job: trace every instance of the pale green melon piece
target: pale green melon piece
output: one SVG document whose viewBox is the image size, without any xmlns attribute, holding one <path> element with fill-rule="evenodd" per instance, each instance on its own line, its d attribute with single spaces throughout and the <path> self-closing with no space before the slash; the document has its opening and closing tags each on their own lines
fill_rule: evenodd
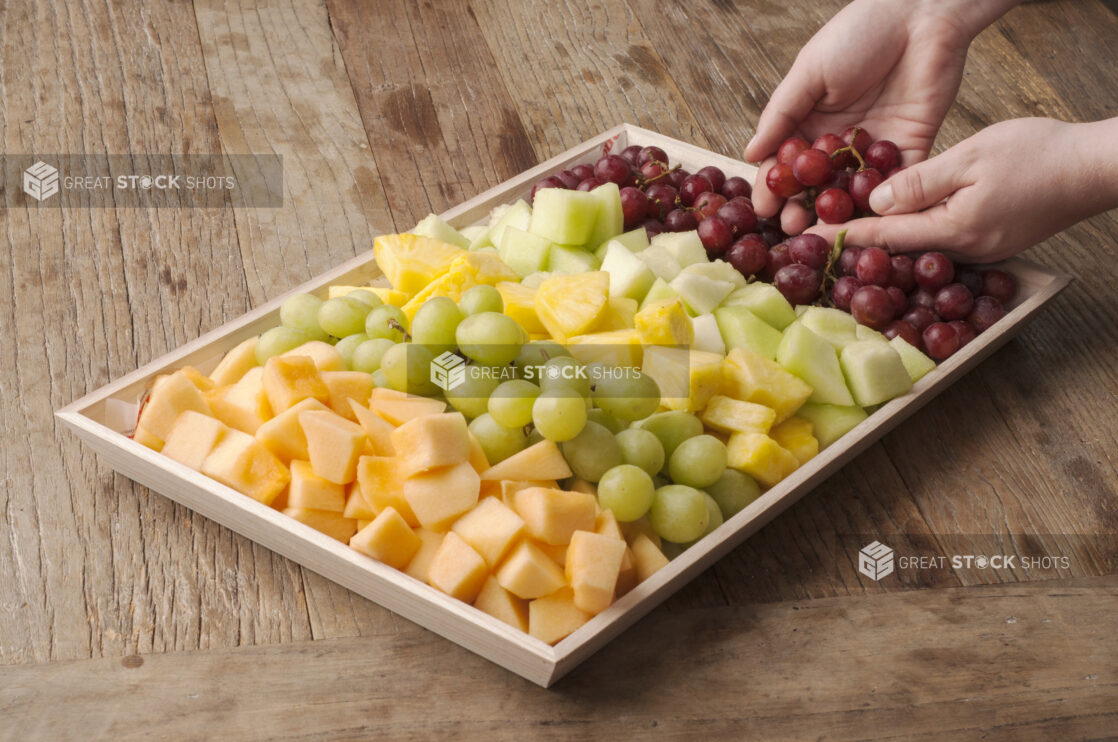
<svg viewBox="0 0 1118 742">
<path fill-rule="evenodd" d="M 889 342 L 888 338 L 885 335 L 878 331 L 865 325 L 857 324 L 855 332 L 857 340 L 875 340 L 879 342 Z"/>
<path fill-rule="evenodd" d="M 591 193 L 557 188 L 548 188 L 536 192 L 533 203 L 529 231 L 558 245 L 581 246 L 586 244 L 595 226 L 600 209 L 601 199 Z"/>
<path fill-rule="evenodd" d="M 466 238 L 472 244 L 474 240 L 488 233 L 488 225 L 477 224 L 463 227 L 458 230 L 464 238 Z"/>
<path fill-rule="evenodd" d="M 912 386 L 912 381 L 900 355 L 892 345 L 872 340 L 854 342 L 845 346 L 840 355 L 841 368 L 854 401 L 861 407 L 885 402 L 907 392 Z"/>
<path fill-rule="evenodd" d="M 429 237 L 465 249 L 470 246 L 470 241 L 462 235 L 459 231 L 452 227 L 435 214 L 430 213 L 410 230 L 414 234 Z"/>
<path fill-rule="evenodd" d="M 539 271 L 526 276 L 521 280 L 521 284 L 526 287 L 533 288 L 537 288 L 547 279 L 554 275 L 548 271 Z"/>
<path fill-rule="evenodd" d="M 491 245 L 487 245 L 482 247 L 476 248 L 473 252 L 494 254 L 499 256 L 499 252 L 497 248 Z"/>
<path fill-rule="evenodd" d="M 694 339 L 692 343 L 692 349 L 709 352 L 725 355 L 726 347 L 714 314 L 703 314 L 693 318 L 692 322 L 694 335 Z"/>
<path fill-rule="evenodd" d="M 471 251 L 487 245 L 500 246 L 504 231 L 509 226 L 526 231 L 530 225 L 532 210 L 527 202 L 521 199 L 502 211 L 495 209 L 491 217 L 492 226 L 484 237 L 476 239 L 470 246 Z"/>
<path fill-rule="evenodd" d="M 747 282 L 744 276 L 727 262 L 719 259 L 710 262 L 694 263 L 683 268 L 682 273 L 692 273 L 716 280 L 729 282 L 737 289 L 746 286 Z"/>
<path fill-rule="evenodd" d="M 498 251 L 503 262 L 522 278 L 530 274 L 547 268 L 549 255 L 552 248 L 551 242 L 539 236 L 512 226 L 508 226 L 504 229 Z"/>
<path fill-rule="evenodd" d="M 653 302 L 678 296 L 677 292 L 662 278 L 656 278 L 656 279 L 642 301 L 639 308 L 642 309 Z"/>
<path fill-rule="evenodd" d="M 551 247 L 548 263 L 548 270 L 554 273 L 573 274 L 598 270 L 599 264 L 597 258 L 592 254 L 576 246 L 555 244 Z"/>
<path fill-rule="evenodd" d="M 937 366 L 933 360 L 898 335 L 888 342 L 899 355 L 910 378 L 914 383 L 931 371 Z"/>
<path fill-rule="evenodd" d="M 782 338 L 781 332 L 759 318 L 743 306 L 723 306 L 714 310 L 713 315 L 715 317 L 725 345 L 727 349 L 741 348 L 758 354 L 770 360 L 774 360 Z"/>
<path fill-rule="evenodd" d="M 797 320 L 803 316 L 803 315 L 812 305 L 803 304 L 801 305 L 794 305 L 794 312 Z"/>
<path fill-rule="evenodd" d="M 609 274 L 609 297 L 625 297 L 641 301 L 657 278 L 646 264 L 628 248 L 617 240 L 612 240 L 606 244 L 607 249 L 600 268 Z"/>
<path fill-rule="evenodd" d="M 733 284 L 727 281 L 715 280 L 699 274 L 682 272 L 670 282 L 671 287 L 683 298 L 686 307 L 693 316 L 711 313 L 734 289 Z"/>
<path fill-rule="evenodd" d="M 667 281 L 674 279 L 681 272 L 681 266 L 671 253 L 661 245 L 653 245 L 637 254 L 640 259 L 645 262 L 657 277 Z"/>
<path fill-rule="evenodd" d="M 770 284 L 755 282 L 734 291 L 722 303 L 729 306 L 734 305 L 744 306 L 757 316 L 778 330 L 783 330 L 796 319 L 795 311 L 792 306 L 776 287 Z"/>
<path fill-rule="evenodd" d="M 708 256 L 696 229 L 685 232 L 664 232 L 657 235 L 651 240 L 651 247 L 660 246 L 667 250 L 682 268 L 692 264 L 708 262 Z"/>
<path fill-rule="evenodd" d="M 606 248 L 610 242 L 618 242 L 634 253 L 639 252 L 649 247 L 649 241 L 646 230 L 642 226 L 635 229 L 612 238 L 601 245 L 595 250 L 595 254 L 600 260 L 604 260 Z"/>
<path fill-rule="evenodd" d="M 624 227 L 624 220 L 618 186 L 613 183 L 607 183 L 590 191 L 589 195 L 596 199 L 598 205 L 598 209 L 590 230 L 584 239 L 580 241 L 556 241 L 562 244 L 583 244 L 590 249 L 594 249 L 608 241 L 622 234 Z"/>
<path fill-rule="evenodd" d="M 831 344 L 801 324 L 795 322 L 786 329 L 776 354 L 776 361 L 788 371 L 805 381 L 814 390 L 808 401 L 843 406 L 851 406 L 855 403 L 844 379 L 838 356 Z"/>
<path fill-rule="evenodd" d="M 856 333 L 858 324 L 852 315 L 838 309 L 821 307 L 809 306 L 800 317 L 799 322 L 805 327 L 829 342 L 838 350 L 846 345 L 859 339 Z"/>
<path fill-rule="evenodd" d="M 813 425 L 813 435 L 818 440 L 820 449 L 825 448 L 868 417 L 867 413 L 861 408 L 856 406 L 841 406 L 812 403 L 808 402 L 801 406 L 796 412 L 796 416 L 809 420 Z"/>
</svg>

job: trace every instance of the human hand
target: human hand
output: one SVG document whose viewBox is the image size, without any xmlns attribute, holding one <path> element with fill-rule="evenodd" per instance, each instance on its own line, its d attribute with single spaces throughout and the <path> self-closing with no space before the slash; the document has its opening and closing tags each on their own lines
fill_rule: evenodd
<svg viewBox="0 0 1118 742">
<path fill-rule="evenodd" d="M 855 124 L 864 127 L 874 139 L 890 139 L 901 149 L 903 166 L 925 160 L 944 118 L 959 89 L 968 47 L 979 31 L 1015 4 L 1017 0 L 923 0 L 914 3 L 895 0 L 855 0 L 831 19 L 803 48 L 788 74 L 774 92 L 759 121 L 755 137 L 745 149 L 745 158 L 754 162 L 764 158 L 753 193 L 754 206 L 759 216 L 771 217 L 780 212 L 784 201 L 770 192 L 765 183 L 765 173 L 776 161 L 772 155 L 786 138 L 798 133 L 810 141 L 827 132 L 838 133 Z M 785 233 L 801 233 L 813 216 L 794 198 L 780 216 Z"/>
<path fill-rule="evenodd" d="M 877 187 L 870 196 L 870 207 L 881 216 L 857 219 L 845 224 L 817 225 L 807 230 L 832 241 L 840 230 L 846 230 L 845 244 L 882 247 L 894 253 L 934 249 L 966 262 L 991 262 L 1009 257 L 1085 218 L 1118 206 L 1118 118 L 1089 124 L 1072 124 L 1039 117 L 1006 121 L 991 126 L 933 158 L 901 171 Z"/>
</svg>

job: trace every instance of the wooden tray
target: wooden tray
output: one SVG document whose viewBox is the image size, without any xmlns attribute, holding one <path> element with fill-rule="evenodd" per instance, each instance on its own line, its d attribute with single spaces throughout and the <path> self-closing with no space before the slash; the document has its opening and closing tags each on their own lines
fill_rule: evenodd
<svg viewBox="0 0 1118 742">
<path fill-rule="evenodd" d="M 552 647 L 229 488 L 130 439 L 139 400 L 156 375 L 190 364 L 208 373 L 228 349 L 278 323 L 278 309 L 287 295 L 299 292 L 324 294 L 330 284 L 364 284 L 380 275 L 370 251 L 64 407 L 55 414 L 119 472 L 403 616 L 540 685 L 549 686 L 797 500 L 1011 338 L 1032 315 L 1069 283 L 1070 278 L 1022 260 L 1007 261 L 1000 266 L 1017 277 L 1021 291 L 1007 316 L 918 382 L 909 393 L 888 403 L 831 446 L 560 643 Z M 692 171 L 710 163 L 752 182 L 757 170 L 746 164 L 634 126 L 622 124 L 442 214 L 452 225 L 463 226 L 483 221 L 494 206 L 528 196 L 532 185 L 545 175 L 579 163 L 592 163 L 605 151 L 616 151 L 631 144 L 660 145 L 674 161 Z"/>
</svg>

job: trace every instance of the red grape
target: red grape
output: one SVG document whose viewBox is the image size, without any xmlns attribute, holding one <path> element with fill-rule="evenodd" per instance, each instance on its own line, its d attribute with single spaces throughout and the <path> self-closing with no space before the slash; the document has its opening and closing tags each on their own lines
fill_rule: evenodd
<svg viewBox="0 0 1118 742">
<path fill-rule="evenodd" d="M 956 271 L 955 280 L 967 287 L 970 292 L 975 296 L 981 295 L 982 281 L 981 274 L 973 268 L 965 267 Z"/>
<path fill-rule="evenodd" d="M 809 304 L 819 296 L 822 280 L 822 273 L 805 265 L 794 263 L 785 266 L 775 273 L 774 282 L 776 287 L 792 305 Z"/>
<path fill-rule="evenodd" d="M 713 191 L 720 192 L 726 181 L 726 176 L 722 170 L 715 166 L 706 166 L 698 170 L 696 174 L 703 176 L 709 181 Z"/>
<path fill-rule="evenodd" d="M 952 355 L 960 346 L 959 336 L 955 329 L 945 322 L 937 322 L 928 326 L 922 333 L 922 340 L 927 353 L 934 359 L 939 360 L 945 359 Z"/>
<path fill-rule="evenodd" d="M 634 187 L 625 187 L 620 190 L 620 200 L 624 217 L 624 229 L 630 230 L 642 223 L 648 215 L 649 203 L 648 198 L 644 191 Z"/>
<path fill-rule="evenodd" d="M 867 166 L 878 170 L 882 173 L 888 172 L 900 165 L 901 154 L 896 144 L 888 140 L 880 140 L 868 146 L 863 153 Z"/>
<path fill-rule="evenodd" d="M 872 191 L 885 180 L 880 171 L 871 168 L 856 172 L 851 176 L 849 191 L 855 205 L 863 211 L 872 211 L 869 204 L 869 198 Z"/>
<path fill-rule="evenodd" d="M 533 186 L 531 193 L 531 199 L 534 201 L 535 194 L 540 190 L 551 188 L 559 188 L 561 189 L 565 187 L 562 181 L 555 176 L 550 176 L 538 182 Z"/>
<path fill-rule="evenodd" d="M 584 191 L 590 191 L 604 184 L 605 182 L 595 177 L 591 177 L 581 181 L 577 187 L 577 190 Z"/>
<path fill-rule="evenodd" d="M 741 235 L 754 230 L 756 226 L 757 220 L 752 204 L 747 198 L 738 197 L 726 202 L 717 210 L 716 214 L 726 220 L 736 235 Z"/>
<path fill-rule="evenodd" d="M 889 280 L 891 273 L 891 261 L 889 253 L 879 247 L 867 247 L 861 251 L 856 264 L 856 275 L 863 283 L 878 285 L 883 287 L 889 284 Z"/>
<path fill-rule="evenodd" d="M 832 171 L 830 175 L 819 187 L 823 190 L 831 188 L 837 188 L 841 190 L 849 190 L 851 182 L 851 174 L 845 169 L 838 169 Z"/>
<path fill-rule="evenodd" d="M 768 252 L 768 247 L 762 238 L 756 234 L 748 234 L 736 241 L 727 252 L 726 257 L 727 262 L 746 277 L 757 274 L 766 267 Z"/>
<path fill-rule="evenodd" d="M 700 195 L 694 202 L 694 208 L 698 210 L 700 220 L 706 217 L 712 216 L 727 202 L 724 196 L 720 194 L 712 192 L 708 192 Z"/>
<path fill-rule="evenodd" d="M 872 138 L 864 128 L 860 127 L 849 127 L 842 133 L 841 138 L 845 145 L 851 146 L 861 154 L 865 154 L 872 142 Z"/>
<path fill-rule="evenodd" d="M 771 281 L 778 271 L 782 268 L 791 264 L 791 257 L 786 243 L 781 242 L 769 248 L 765 270 L 765 278 Z"/>
<path fill-rule="evenodd" d="M 641 145 L 631 145 L 626 147 L 617 154 L 633 166 L 636 166 L 640 164 L 639 156 L 642 150 Z"/>
<path fill-rule="evenodd" d="M 718 216 L 709 216 L 701 221 L 698 226 L 698 235 L 706 249 L 708 255 L 713 259 L 722 255 L 727 251 L 733 242 L 733 232 L 726 220 Z"/>
<path fill-rule="evenodd" d="M 579 180 L 580 182 L 589 178 L 594 177 L 594 170 L 593 166 L 586 164 L 580 164 L 572 167 L 570 170 Z"/>
<path fill-rule="evenodd" d="M 841 138 L 832 133 L 826 133 L 817 138 L 811 146 L 815 149 L 822 151 L 829 156 L 834 154 L 838 150 L 846 145 Z"/>
<path fill-rule="evenodd" d="M 680 232 L 689 231 L 697 228 L 698 224 L 698 220 L 694 211 L 676 208 L 669 212 L 665 218 L 665 226 L 667 231 L 676 232 Z"/>
<path fill-rule="evenodd" d="M 611 154 L 599 159 L 594 167 L 595 177 L 605 182 L 612 182 L 621 186 L 625 185 L 627 180 L 632 176 L 633 168 L 629 162 L 620 156 Z"/>
<path fill-rule="evenodd" d="M 894 318 L 894 306 L 888 294 L 884 288 L 874 285 L 867 285 L 857 290 L 852 297 L 850 310 L 855 319 L 862 324 L 881 331 Z"/>
<path fill-rule="evenodd" d="M 684 206 L 692 206 L 700 195 L 709 192 L 713 190 L 709 181 L 701 175 L 695 174 L 687 177 L 679 188 L 679 196 L 681 201 Z"/>
<path fill-rule="evenodd" d="M 887 326 L 883 332 L 886 337 L 891 339 L 899 335 L 906 342 L 918 349 L 921 347 L 921 340 L 920 333 L 914 326 L 903 320 L 895 320 Z"/>
<path fill-rule="evenodd" d="M 844 248 L 838 259 L 838 270 L 841 275 L 852 276 L 856 276 L 856 265 L 861 253 L 862 248 L 854 246 Z"/>
<path fill-rule="evenodd" d="M 830 224 L 841 223 L 846 221 L 851 217 L 854 207 L 853 201 L 847 192 L 834 188 L 830 188 L 820 193 L 815 202 L 815 210 L 821 221 Z"/>
<path fill-rule="evenodd" d="M 919 256 L 914 263 L 914 277 L 919 286 L 933 292 L 952 282 L 954 274 L 953 263 L 941 252 L 928 252 Z"/>
<path fill-rule="evenodd" d="M 1002 305 L 1006 305 L 1013 300 L 1017 292 L 1017 286 L 1016 279 L 1010 274 L 1001 270 L 991 269 L 982 272 L 981 295 L 990 296 L 998 300 Z"/>
<path fill-rule="evenodd" d="M 948 323 L 956 332 L 959 338 L 959 347 L 961 348 L 965 346 L 970 342 L 975 339 L 976 333 L 973 327 L 965 321 L 961 320 L 955 320 Z"/>
<path fill-rule="evenodd" d="M 678 190 L 681 188 L 682 184 L 690 174 L 686 169 L 678 168 L 670 171 L 666 178 L 669 184 Z"/>
<path fill-rule="evenodd" d="M 562 170 L 555 175 L 563 184 L 566 189 L 575 189 L 581 181 L 571 170 Z"/>
<path fill-rule="evenodd" d="M 904 313 L 907 305 L 907 298 L 903 291 L 896 287 L 892 286 L 887 286 L 886 291 L 892 301 L 894 308 L 894 316 L 899 316 Z"/>
<path fill-rule="evenodd" d="M 907 294 L 915 289 L 916 284 L 913 272 L 913 266 L 914 262 L 911 257 L 904 255 L 894 255 L 890 257 L 891 269 L 888 284 L 897 287 Z"/>
<path fill-rule="evenodd" d="M 791 165 L 776 164 L 766 173 L 766 185 L 773 194 L 781 198 L 788 198 L 801 192 L 803 188 L 795 176 Z"/>
<path fill-rule="evenodd" d="M 796 157 L 802 152 L 810 148 L 811 144 L 806 140 L 801 137 L 790 137 L 782 143 L 777 152 L 777 163 L 791 166 Z"/>
<path fill-rule="evenodd" d="M 983 332 L 999 320 L 1006 314 L 1004 308 L 999 300 L 993 297 L 984 295 L 975 299 L 973 308 L 966 321 L 979 333 Z"/>
<path fill-rule="evenodd" d="M 757 231 L 763 238 L 768 245 L 772 246 L 782 242 L 785 236 L 778 222 L 772 219 L 758 219 Z"/>
<path fill-rule="evenodd" d="M 909 308 L 920 306 L 933 310 L 934 306 L 934 294 L 926 289 L 919 288 L 909 294 Z"/>
<path fill-rule="evenodd" d="M 822 237 L 812 234 L 802 234 L 791 237 L 787 241 L 790 256 L 793 262 L 805 265 L 817 270 L 823 270 L 826 266 L 829 250 L 827 243 Z"/>
<path fill-rule="evenodd" d="M 648 146 L 641 149 L 639 149 L 636 164 L 642 166 L 650 161 L 655 161 L 667 165 L 669 161 L 666 153 L 662 148 L 655 146 Z"/>
<path fill-rule="evenodd" d="M 800 183 L 806 186 L 814 186 L 819 185 L 825 181 L 833 171 L 831 160 L 827 154 L 817 149 L 807 149 L 800 153 L 792 163 L 793 174 Z"/>
<path fill-rule="evenodd" d="M 837 279 L 831 289 L 831 298 L 836 307 L 844 311 L 850 311 L 852 297 L 864 284 L 855 277 L 847 275 Z"/>
<path fill-rule="evenodd" d="M 911 308 L 901 317 L 904 321 L 916 328 L 917 332 L 921 332 L 933 323 L 939 320 L 932 309 L 924 306 L 916 306 Z"/>
<path fill-rule="evenodd" d="M 750 197 L 752 193 L 752 189 L 748 181 L 739 176 L 732 176 L 727 178 L 721 189 L 722 195 L 731 200 L 738 197 Z"/>
<path fill-rule="evenodd" d="M 640 166 L 640 172 L 646 181 L 654 181 L 667 172 L 667 167 L 660 162 L 650 161 Z"/>
<path fill-rule="evenodd" d="M 677 195 L 676 189 L 665 183 L 657 182 L 647 187 L 645 192 L 649 201 L 649 215 L 654 217 L 665 218 L 675 207 Z"/>
<path fill-rule="evenodd" d="M 963 319 L 968 315 L 973 307 L 973 297 L 969 290 L 961 283 L 952 283 L 936 292 L 934 302 L 934 309 L 939 316 L 947 321 Z"/>
<path fill-rule="evenodd" d="M 658 220 L 650 218 L 645 220 L 642 225 L 646 232 L 647 236 L 650 240 L 657 235 L 665 231 L 665 227 L 664 223 Z"/>
</svg>

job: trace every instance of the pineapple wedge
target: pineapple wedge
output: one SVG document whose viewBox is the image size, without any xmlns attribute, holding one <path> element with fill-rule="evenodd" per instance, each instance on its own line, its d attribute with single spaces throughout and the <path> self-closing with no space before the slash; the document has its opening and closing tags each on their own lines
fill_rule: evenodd
<svg viewBox="0 0 1118 742">
<path fill-rule="evenodd" d="M 518 277 L 498 256 L 491 253 L 473 252 L 458 257 L 453 260 L 447 272 L 432 281 L 402 307 L 404 314 L 411 320 L 420 306 L 431 297 L 444 296 L 459 301 L 466 290 L 478 285 L 492 285 L 504 281 L 516 281 Z"/>
<path fill-rule="evenodd" d="M 692 320 L 679 297 L 673 297 L 654 301 L 636 313 L 634 317 L 634 325 L 640 335 L 642 341 L 647 345 L 678 346 L 691 346 L 694 341 L 694 330 Z"/>
<path fill-rule="evenodd" d="M 535 306 L 536 289 L 520 283 L 510 281 L 497 283 L 496 287 L 502 298 L 504 306 L 504 313 L 513 319 L 526 331 L 532 336 L 546 335 L 547 331 L 537 314 Z"/>
<path fill-rule="evenodd" d="M 661 404 L 668 409 L 690 412 L 701 412 L 722 385 L 723 359 L 722 354 L 660 346 L 650 346 L 644 349 L 642 372 L 656 381 L 662 395 Z"/>
<path fill-rule="evenodd" d="M 609 331 L 597 332 L 570 338 L 566 346 L 571 355 L 585 365 L 598 363 L 616 367 L 640 367 L 643 359 L 643 348 L 639 334 L 635 329 L 621 329 Z"/>
<path fill-rule="evenodd" d="M 757 354 L 742 348 L 733 348 L 725 358 L 721 394 L 734 399 L 756 403 L 773 409 L 777 415 L 773 424 L 778 424 L 793 415 L 812 394 L 812 388 L 800 379 L 783 369 L 780 365 Z"/>
<path fill-rule="evenodd" d="M 408 233 L 378 236 L 374 242 L 374 253 L 377 264 L 395 289 L 410 295 L 416 294 L 438 277 L 446 273 L 455 259 L 467 253 L 461 248 L 426 237 Z"/>
<path fill-rule="evenodd" d="M 731 435 L 727 444 L 728 465 L 751 476 L 765 487 L 772 487 L 796 470 L 801 463 L 795 455 L 783 447 L 767 434 L 752 433 L 735 433 Z"/>
<path fill-rule="evenodd" d="M 535 308 L 540 320 L 551 336 L 563 344 L 568 338 L 590 332 L 601 319 L 608 305 L 609 276 L 604 270 L 577 274 L 554 276 L 545 280 L 536 291 Z"/>
</svg>

